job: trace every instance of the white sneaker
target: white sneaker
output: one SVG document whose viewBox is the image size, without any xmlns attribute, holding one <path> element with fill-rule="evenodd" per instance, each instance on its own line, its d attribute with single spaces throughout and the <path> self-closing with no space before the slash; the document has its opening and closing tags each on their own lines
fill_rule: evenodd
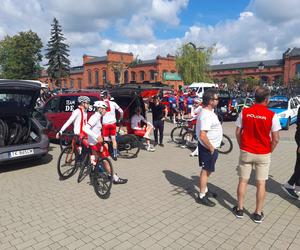
<svg viewBox="0 0 300 250">
<path fill-rule="evenodd" d="M 193 152 L 189 154 L 191 155 L 189 156 L 193 157 L 198 156 L 198 152 L 195 153 Z"/>
<path fill-rule="evenodd" d="M 182 145 L 179 147 L 183 148 L 187 148 L 187 146 L 186 145 Z"/>
<path fill-rule="evenodd" d="M 154 152 L 156 150 L 150 146 L 149 146 L 145 149 L 150 152 Z"/>
</svg>

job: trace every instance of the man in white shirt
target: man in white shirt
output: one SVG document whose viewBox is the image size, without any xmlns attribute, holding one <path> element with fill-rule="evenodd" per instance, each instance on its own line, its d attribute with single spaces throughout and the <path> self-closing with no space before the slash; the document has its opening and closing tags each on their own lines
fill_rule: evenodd
<svg viewBox="0 0 300 250">
<path fill-rule="evenodd" d="M 123 118 L 123 111 L 119 106 L 118 104 L 113 101 L 111 101 L 107 91 L 103 91 L 101 95 L 102 95 L 103 100 L 106 104 L 107 105 L 107 109 L 105 114 L 102 119 L 102 134 L 104 138 L 104 140 L 108 141 L 110 137 L 112 141 L 113 151 L 112 159 L 117 160 L 117 152 L 116 131 L 116 109 L 120 114 L 120 120 L 124 119 Z"/>
<path fill-rule="evenodd" d="M 208 198 L 208 190 L 207 186 L 208 178 L 215 169 L 215 164 L 218 157 L 218 152 L 217 148 L 220 146 L 222 139 L 223 132 L 222 127 L 218 118 L 214 111 L 218 104 L 218 95 L 216 89 L 210 89 L 203 93 L 203 107 L 201 113 L 197 119 L 196 129 L 196 133 L 198 137 L 198 150 L 199 166 L 203 168 L 200 173 L 200 191 L 199 196 L 197 202 L 204 205 L 211 207 L 215 206 L 215 203 Z"/>
<path fill-rule="evenodd" d="M 110 156 L 108 148 L 108 145 L 103 143 L 103 139 L 101 135 L 102 124 L 101 123 L 102 118 L 105 114 L 107 109 L 107 104 L 103 101 L 96 101 L 93 106 L 97 108 L 97 111 L 92 115 L 83 129 L 86 134 L 88 135 L 88 139 L 89 145 L 90 145 L 92 150 L 91 159 L 91 163 L 95 166 L 97 162 L 99 157 L 102 158 L 106 157 L 106 158 Z M 118 177 L 116 173 L 113 176 L 113 183 L 116 184 L 123 184 L 127 183 L 127 179 L 125 179 Z M 105 166 L 106 170 L 110 173 L 110 168 Z"/>
<path fill-rule="evenodd" d="M 147 146 L 146 150 L 154 153 L 155 149 L 151 147 L 150 140 L 150 133 L 151 133 L 153 129 L 153 125 L 144 118 L 141 114 L 141 107 L 136 107 L 135 112 L 131 119 L 131 128 L 134 130 L 134 134 L 140 137 L 144 137 L 146 140 Z M 143 121 L 145 125 L 142 127 L 141 121 L 142 123 Z"/>
<path fill-rule="evenodd" d="M 78 99 L 78 108 L 72 112 L 72 114 L 60 130 L 56 135 L 56 137 L 58 140 L 60 136 L 72 123 L 73 125 L 73 132 L 75 135 L 84 136 L 83 127 L 87 122 L 87 111 L 90 105 L 90 98 L 86 96 L 79 96 Z"/>
</svg>

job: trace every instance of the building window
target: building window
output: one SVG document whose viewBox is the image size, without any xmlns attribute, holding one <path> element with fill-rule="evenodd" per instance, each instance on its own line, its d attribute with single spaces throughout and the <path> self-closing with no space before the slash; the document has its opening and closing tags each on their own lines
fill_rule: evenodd
<svg viewBox="0 0 300 250">
<path fill-rule="evenodd" d="M 116 71 L 114 72 L 115 82 L 116 83 L 120 83 L 120 72 Z"/>
<path fill-rule="evenodd" d="M 296 64 L 296 76 L 299 77 L 300 77 L 300 63 Z"/>
<path fill-rule="evenodd" d="M 98 70 L 96 71 L 95 72 L 95 82 L 96 86 L 99 86 L 99 74 Z"/>
<path fill-rule="evenodd" d="M 150 70 L 150 80 L 155 80 L 155 71 L 154 70 Z"/>
<path fill-rule="evenodd" d="M 143 81 L 145 80 L 145 73 L 146 72 L 142 71 L 140 73 L 140 80 Z"/>
<path fill-rule="evenodd" d="M 128 71 L 127 69 L 124 73 L 124 83 L 128 83 L 129 82 Z"/>
<path fill-rule="evenodd" d="M 103 70 L 102 73 L 103 84 L 107 83 L 106 82 L 106 70 Z"/>
<path fill-rule="evenodd" d="M 74 80 L 72 79 L 70 79 L 70 88 L 73 89 L 74 87 Z"/>
<path fill-rule="evenodd" d="M 136 73 L 135 72 L 131 72 L 131 81 L 136 81 Z"/>
<path fill-rule="evenodd" d="M 88 72 L 88 85 L 91 86 L 92 84 L 92 74 L 90 70 Z"/>
<path fill-rule="evenodd" d="M 64 80 L 64 88 L 67 88 L 67 80 Z"/>
<path fill-rule="evenodd" d="M 80 79 L 78 79 L 78 88 L 81 89 L 82 87 L 82 80 Z"/>
</svg>

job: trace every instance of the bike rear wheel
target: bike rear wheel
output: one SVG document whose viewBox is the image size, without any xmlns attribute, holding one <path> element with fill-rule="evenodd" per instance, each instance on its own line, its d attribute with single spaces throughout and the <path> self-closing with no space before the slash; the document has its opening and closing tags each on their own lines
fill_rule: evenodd
<svg viewBox="0 0 300 250">
<path fill-rule="evenodd" d="M 57 170 L 60 180 L 65 180 L 69 178 L 75 174 L 78 168 L 77 157 L 77 156 L 74 149 L 73 149 L 71 145 L 69 145 L 62 150 L 59 156 L 57 164 Z"/>
<path fill-rule="evenodd" d="M 189 148 L 196 148 L 198 144 L 198 140 L 196 139 L 194 135 L 195 135 L 194 131 L 188 131 L 184 133 L 182 137 L 182 142 L 183 142 L 182 144 Z"/>
<path fill-rule="evenodd" d="M 183 127 L 176 127 L 172 129 L 171 134 L 171 139 L 174 143 L 179 144 L 183 143 L 182 142 L 182 138 L 183 134 L 188 130 L 186 128 L 182 126 Z"/>
<path fill-rule="evenodd" d="M 107 158 L 103 158 L 98 161 L 96 166 L 95 167 L 90 176 L 91 178 L 91 182 L 94 188 L 94 190 L 97 196 L 102 199 L 106 199 L 109 198 L 112 186 L 113 180 L 113 167 L 111 161 Z"/>
<path fill-rule="evenodd" d="M 137 136 L 136 136 L 132 134 L 126 134 L 128 135 L 123 135 L 119 137 L 117 144 L 118 144 L 118 152 L 120 157 L 128 159 L 137 157 L 138 154 L 141 148 L 141 144 Z"/>
<path fill-rule="evenodd" d="M 222 154 L 227 154 L 231 152 L 233 148 L 233 144 L 232 141 L 227 135 L 223 134 L 223 136 L 220 147 L 218 148 L 218 152 Z"/>
</svg>

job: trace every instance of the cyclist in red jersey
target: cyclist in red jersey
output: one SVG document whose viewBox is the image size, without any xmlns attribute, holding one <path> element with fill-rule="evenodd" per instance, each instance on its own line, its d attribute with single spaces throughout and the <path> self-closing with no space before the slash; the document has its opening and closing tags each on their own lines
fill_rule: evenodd
<svg viewBox="0 0 300 250">
<path fill-rule="evenodd" d="M 96 101 L 93 106 L 97 108 L 97 111 L 92 115 L 83 129 L 84 131 L 88 136 L 88 142 L 92 150 L 91 161 L 91 163 L 95 166 L 97 162 L 99 157 L 101 158 L 108 157 L 110 156 L 107 143 L 103 143 L 103 138 L 101 134 L 102 126 L 102 118 L 105 114 L 107 109 L 107 104 L 103 101 Z M 113 183 L 116 184 L 123 184 L 127 183 L 127 181 L 129 180 L 118 177 L 116 173 L 113 176 Z M 109 173 L 110 169 L 110 168 L 106 166 L 105 167 Z"/>
</svg>

